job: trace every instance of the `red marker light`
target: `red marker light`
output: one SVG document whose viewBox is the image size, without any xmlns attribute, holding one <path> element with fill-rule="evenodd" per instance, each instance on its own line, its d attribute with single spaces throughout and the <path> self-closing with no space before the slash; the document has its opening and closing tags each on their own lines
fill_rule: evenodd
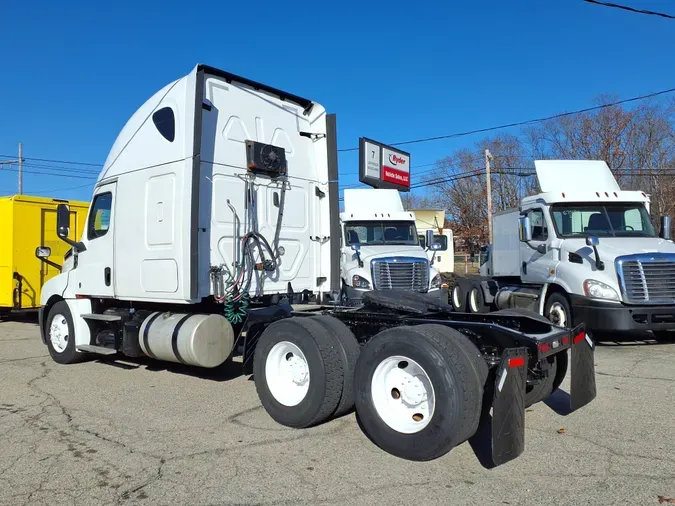
<svg viewBox="0 0 675 506">
<path fill-rule="evenodd" d="M 569 344 L 569 337 L 566 336 L 562 338 L 562 345 L 564 346 Z"/>
<path fill-rule="evenodd" d="M 509 367 L 511 368 L 520 367 L 525 365 L 525 358 L 523 357 L 516 357 L 514 358 L 510 358 L 508 362 Z"/>
<path fill-rule="evenodd" d="M 574 336 L 573 343 L 576 344 L 585 338 L 585 334 L 586 333 L 582 332 Z"/>
<path fill-rule="evenodd" d="M 540 343 L 539 346 L 541 352 L 544 353 L 548 352 L 550 348 L 550 345 L 547 343 Z"/>
</svg>

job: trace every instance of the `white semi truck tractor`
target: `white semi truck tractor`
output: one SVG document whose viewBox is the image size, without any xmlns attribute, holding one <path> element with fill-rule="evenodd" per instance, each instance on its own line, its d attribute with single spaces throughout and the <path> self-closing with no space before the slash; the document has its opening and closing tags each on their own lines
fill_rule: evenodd
<svg viewBox="0 0 675 506">
<path fill-rule="evenodd" d="M 362 430 L 380 449 L 402 458 L 421 461 L 440 457 L 478 432 L 482 415 L 491 411 L 493 463 L 505 463 L 524 452 L 525 406 L 549 396 L 566 375 L 559 371 L 553 388 L 529 390 L 526 385 L 541 385 L 540 365 L 561 354 L 571 353 L 571 409 L 576 410 L 596 398 L 592 341 L 585 339 L 584 325 L 564 330 L 535 314 L 504 311 L 488 315 L 454 314 L 447 302 L 430 300 L 427 294 L 398 288 L 365 291 L 355 307 L 340 304 L 340 241 L 336 120 L 319 103 L 206 65 L 197 65 L 190 73 L 163 87 L 132 115 L 114 143 L 95 186 L 86 225 L 79 241 L 69 239 L 70 215 L 66 203 L 57 208 L 57 235 L 71 245 L 59 274 L 43 285 L 39 321 L 42 339 L 55 363 L 72 364 L 93 357 L 132 360 L 138 357 L 171 363 L 182 368 L 215 368 L 227 362 L 240 365 L 243 374 L 253 374 L 256 392 L 267 413 L 281 425 L 298 428 L 313 426 L 356 410 Z M 47 260 L 50 248 L 39 246 L 35 254 Z M 423 270 L 424 290 L 434 280 Z"/>
<path fill-rule="evenodd" d="M 461 278 L 451 293 L 452 303 L 456 310 L 478 313 L 510 308 L 526 308 L 537 312 L 559 326 L 569 328 L 583 321 L 590 335 L 649 330 L 659 339 L 667 339 L 675 328 L 675 246 L 670 238 L 670 217 L 662 217 L 659 236 L 650 215 L 649 197 L 645 192 L 621 190 L 605 162 L 589 160 L 544 160 L 535 162 L 541 193 L 523 198 L 519 208 L 495 214 L 493 218 L 493 242 L 488 248 L 487 261 L 480 267 L 480 276 Z"/>
<path fill-rule="evenodd" d="M 426 250 L 436 251 L 441 245 L 433 240 L 426 248 L 421 245 L 416 226 L 416 217 L 413 212 L 404 210 L 399 191 L 392 189 L 344 189 L 344 212 L 340 213 L 340 223 L 342 236 L 341 269 L 342 296 L 347 304 L 358 303 L 366 292 L 372 290 L 396 290 L 411 291 L 428 296 L 430 300 L 441 301 L 442 296 L 447 302 L 447 294 L 441 295 L 441 277 L 438 271 L 432 266 Z"/>
</svg>

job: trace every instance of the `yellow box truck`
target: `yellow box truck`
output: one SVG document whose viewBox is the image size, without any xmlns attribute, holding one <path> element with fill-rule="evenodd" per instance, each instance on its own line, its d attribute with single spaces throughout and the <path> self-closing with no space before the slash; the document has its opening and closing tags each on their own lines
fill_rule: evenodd
<svg viewBox="0 0 675 506">
<path fill-rule="evenodd" d="M 56 231 L 57 206 L 61 203 L 69 204 L 71 216 L 71 238 L 75 240 L 80 238 L 86 219 L 89 203 L 23 195 L 0 197 L 0 315 L 12 312 L 39 309 L 41 288 L 46 281 L 60 272 L 59 267 L 54 261 L 45 262 L 36 256 L 36 248 L 41 247 L 51 248 L 51 259 L 62 259 L 69 248 L 68 244 L 58 238 Z"/>
</svg>

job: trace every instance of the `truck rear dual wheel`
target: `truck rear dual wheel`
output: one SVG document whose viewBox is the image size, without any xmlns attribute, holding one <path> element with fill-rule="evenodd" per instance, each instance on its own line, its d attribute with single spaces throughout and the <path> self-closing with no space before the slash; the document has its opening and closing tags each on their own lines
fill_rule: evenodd
<svg viewBox="0 0 675 506">
<path fill-rule="evenodd" d="M 483 290 L 480 283 L 474 283 L 470 286 L 467 301 L 467 305 L 469 312 L 474 313 L 486 313 L 490 311 L 490 309 L 485 302 L 485 298 Z"/>
<path fill-rule="evenodd" d="M 305 428 L 323 423 L 332 416 L 340 416 L 348 412 L 354 406 L 353 389 L 353 373 L 360 346 L 349 329 L 333 317 L 294 317 L 274 322 L 262 333 L 256 346 L 253 369 L 256 389 L 262 405 L 271 417 L 280 424 L 295 428 Z"/>
<path fill-rule="evenodd" d="M 456 282 L 451 291 L 450 301 L 452 306 L 455 311 L 460 312 L 466 312 L 466 296 L 465 292 L 459 282 Z"/>
<path fill-rule="evenodd" d="M 474 345 L 462 334 L 450 328 L 432 324 L 409 327 L 398 327 L 385 330 L 375 336 L 364 346 L 358 359 L 354 377 L 357 419 L 362 430 L 371 441 L 386 452 L 407 460 L 426 461 L 440 457 L 473 435 L 478 427 L 482 404 L 483 386 L 488 375 L 487 366 Z"/>
</svg>

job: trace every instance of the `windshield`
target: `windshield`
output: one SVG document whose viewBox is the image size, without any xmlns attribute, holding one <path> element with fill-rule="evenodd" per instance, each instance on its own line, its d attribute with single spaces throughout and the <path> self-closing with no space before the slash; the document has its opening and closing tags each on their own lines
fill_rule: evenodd
<svg viewBox="0 0 675 506">
<path fill-rule="evenodd" d="M 640 203 L 609 203 L 605 204 L 556 204 L 551 207 L 551 216 L 558 236 L 563 238 L 592 236 L 605 237 L 656 237 L 655 230 L 651 222 L 650 217 L 644 205 Z"/>
<path fill-rule="evenodd" d="M 367 221 L 365 222 L 348 222 L 345 226 L 345 232 L 346 242 L 348 246 L 355 243 L 359 243 L 362 245 L 381 245 L 385 244 L 398 245 L 419 245 L 416 228 L 414 222 L 399 221 L 385 221 L 381 222 L 373 221 Z"/>
</svg>

